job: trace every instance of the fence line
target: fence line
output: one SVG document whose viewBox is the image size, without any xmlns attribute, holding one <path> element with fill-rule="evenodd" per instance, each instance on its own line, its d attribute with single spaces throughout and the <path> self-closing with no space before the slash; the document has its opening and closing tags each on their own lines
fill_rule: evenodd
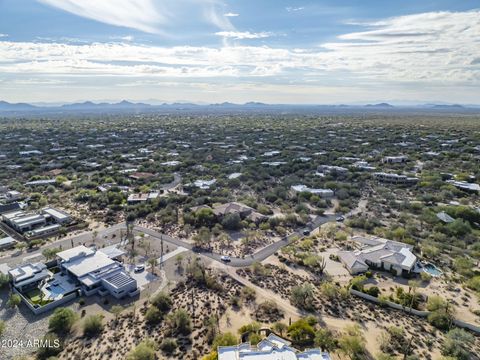
<svg viewBox="0 0 480 360">
<path fill-rule="evenodd" d="M 403 311 L 407 313 L 411 313 L 417 316 L 425 318 L 430 314 L 430 311 L 423 311 L 409 308 L 393 302 L 387 300 L 385 301 L 381 300 L 378 298 L 362 292 L 353 289 L 349 289 L 351 294 L 380 305 L 390 306 L 391 308 Z M 454 325 L 461 328 L 467 329 L 480 335 L 480 327 L 470 323 L 465 322 L 460 320 L 454 319 L 453 322 Z"/>
</svg>

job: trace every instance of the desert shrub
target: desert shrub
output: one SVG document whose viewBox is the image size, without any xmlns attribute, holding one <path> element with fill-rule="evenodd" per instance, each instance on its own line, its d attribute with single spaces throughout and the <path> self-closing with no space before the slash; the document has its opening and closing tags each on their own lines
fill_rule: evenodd
<svg viewBox="0 0 480 360">
<path fill-rule="evenodd" d="M 249 302 L 254 301 L 256 297 L 256 293 L 254 289 L 247 286 L 245 287 L 243 287 L 241 292 L 243 297 L 245 301 Z"/>
<path fill-rule="evenodd" d="M 166 338 L 160 343 L 159 347 L 163 352 L 167 354 L 171 354 L 177 349 L 178 345 L 176 340 L 172 338 Z"/>
<path fill-rule="evenodd" d="M 450 314 L 443 310 L 437 310 L 430 313 L 427 318 L 428 322 L 437 328 L 441 330 L 448 330 L 450 327 L 452 318 Z"/>
<path fill-rule="evenodd" d="M 172 305 L 172 301 L 169 295 L 163 292 L 160 292 L 154 296 L 150 299 L 150 303 L 154 306 L 159 310 L 164 313 L 168 312 L 171 309 Z"/>
<path fill-rule="evenodd" d="M 296 286 L 292 288 L 291 293 L 291 302 L 296 306 L 304 310 L 309 311 L 313 309 L 313 303 L 315 299 L 314 294 L 314 289 L 312 285 L 308 283 Z"/>
<path fill-rule="evenodd" d="M 83 331 L 84 335 L 88 337 L 92 337 L 96 336 L 102 332 L 103 330 L 103 316 L 99 315 L 92 315 L 87 317 L 84 321 L 83 326 Z"/>
<path fill-rule="evenodd" d="M 335 350 L 338 346 L 338 342 L 335 336 L 330 330 L 326 329 L 319 329 L 315 334 L 314 343 L 315 347 L 318 347 L 324 351 L 329 352 L 331 352 Z"/>
<path fill-rule="evenodd" d="M 456 328 L 449 331 L 447 334 L 441 350 L 442 355 L 452 357 L 458 360 L 467 360 L 471 359 L 469 347 L 474 341 L 474 336 L 462 329 Z"/>
<path fill-rule="evenodd" d="M 162 313 L 158 308 L 154 306 L 150 306 L 146 312 L 145 315 L 145 319 L 148 324 L 153 325 L 159 324 L 163 317 Z"/>
<path fill-rule="evenodd" d="M 1 337 L 4 332 L 6 328 L 6 326 L 5 321 L 1 320 L 0 321 L 0 335 Z"/>
<path fill-rule="evenodd" d="M 68 334 L 78 317 L 76 313 L 72 309 L 66 308 L 57 308 L 52 315 L 49 320 L 49 329 L 59 335 Z"/>
<path fill-rule="evenodd" d="M 154 342 L 148 339 L 143 341 L 132 350 L 127 356 L 127 360 L 154 360 L 156 359 L 155 350 L 156 347 Z"/>
<path fill-rule="evenodd" d="M 175 333 L 186 335 L 190 333 L 192 325 L 191 324 L 191 319 L 189 314 L 183 309 L 180 309 L 169 315 L 168 320 L 169 325 L 171 330 Z"/>
<path fill-rule="evenodd" d="M 378 297 L 380 293 L 380 291 L 378 287 L 374 286 L 370 287 L 366 292 L 368 292 L 366 293 L 374 297 Z"/>
<path fill-rule="evenodd" d="M 49 358 L 54 357 L 60 353 L 63 349 L 63 345 L 61 341 L 58 336 L 52 333 L 48 333 L 42 338 L 42 342 L 50 346 L 43 346 L 39 347 L 36 353 L 37 359 L 42 360 L 51 359 Z"/>
</svg>

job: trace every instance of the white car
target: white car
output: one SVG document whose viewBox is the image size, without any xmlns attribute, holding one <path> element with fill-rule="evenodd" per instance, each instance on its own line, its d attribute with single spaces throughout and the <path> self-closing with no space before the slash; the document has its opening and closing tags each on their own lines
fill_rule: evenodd
<svg viewBox="0 0 480 360">
<path fill-rule="evenodd" d="M 226 262 L 230 262 L 231 260 L 230 256 L 226 255 L 222 255 L 220 259 L 222 260 L 220 261 Z"/>
<path fill-rule="evenodd" d="M 139 264 L 135 266 L 134 271 L 136 273 L 144 271 L 145 267 L 145 265 L 143 264 Z"/>
</svg>

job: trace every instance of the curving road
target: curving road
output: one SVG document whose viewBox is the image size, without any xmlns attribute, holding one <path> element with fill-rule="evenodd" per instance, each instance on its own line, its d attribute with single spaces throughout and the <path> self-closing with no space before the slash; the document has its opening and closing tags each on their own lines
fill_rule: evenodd
<svg viewBox="0 0 480 360">
<path fill-rule="evenodd" d="M 318 216 L 304 227 L 284 238 L 261 249 L 252 255 L 244 258 L 231 257 L 231 262 L 227 263 L 222 262 L 221 258 L 222 254 L 206 251 L 194 251 L 192 244 L 178 238 L 175 238 L 152 229 L 137 225 L 134 226 L 134 230 L 147 234 L 154 238 L 161 239 L 178 247 L 182 247 L 212 259 L 223 263 L 228 266 L 237 267 L 243 267 L 252 265 L 255 262 L 263 261 L 283 247 L 289 244 L 292 238 L 296 236 L 301 238 L 305 237 L 302 233 L 304 229 L 312 231 L 324 224 L 328 222 L 334 222 L 337 215 L 326 215 L 324 216 Z M 86 232 L 75 236 L 62 239 L 55 242 L 49 243 L 38 249 L 34 249 L 21 253 L 14 254 L 0 258 L 0 263 L 18 264 L 23 262 L 27 258 L 32 258 L 37 255 L 41 255 L 42 251 L 48 248 L 59 247 L 67 249 L 73 246 L 77 246 L 83 243 L 88 243 L 92 242 L 92 232 Z M 106 241 L 106 245 L 114 245 L 111 241 L 105 240 L 107 236 L 126 229 L 125 223 L 118 223 L 108 228 L 98 231 L 96 243 L 99 245 Z"/>
<path fill-rule="evenodd" d="M 338 215 L 327 215 L 323 216 L 318 216 L 304 228 L 285 237 L 284 238 L 261 249 L 252 255 L 244 258 L 231 257 L 231 262 L 225 264 L 234 267 L 243 267 L 252 265 L 255 262 L 259 262 L 264 260 L 276 252 L 283 247 L 289 244 L 293 237 L 304 237 L 301 230 L 307 228 L 312 231 L 324 224 L 328 222 L 334 222 L 337 216 Z M 149 235 L 155 238 L 162 239 L 165 241 L 174 245 L 183 247 L 193 251 L 193 245 L 180 239 L 169 236 L 152 229 L 139 226 L 135 226 L 134 229 Z M 212 259 L 223 263 L 221 259 L 222 254 L 212 252 L 206 251 L 195 251 L 195 252 Z"/>
</svg>

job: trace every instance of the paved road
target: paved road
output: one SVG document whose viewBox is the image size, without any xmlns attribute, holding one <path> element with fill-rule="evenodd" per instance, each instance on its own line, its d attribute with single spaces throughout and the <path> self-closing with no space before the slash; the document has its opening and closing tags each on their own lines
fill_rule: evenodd
<svg viewBox="0 0 480 360">
<path fill-rule="evenodd" d="M 243 267 L 252 265 L 255 262 L 259 262 L 264 260 L 276 252 L 283 247 L 289 244 L 292 238 L 297 237 L 303 238 L 302 229 L 287 236 L 282 239 L 263 248 L 252 255 L 244 258 L 231 257 L 231 261 L 227 265 L 234 267 Z M 139 226 L 135 226 L 135 230 L 142 232 L 156 238 L 161 239 L 174 245 L 192 250 L 193 246 L 192 244 L 179 239 L 161 233 L 152 229 Z M 334 222 L 336 218 L 336 215 L 326 215 L 324 216 L 318 216 L 305 227 L 312 231 L 315 229 L 328 222 Z M 199 254 L 220 262 L 222 254 L 205 251 L 201 251 Z"/>
<path fill-rule="evenodd" d="M 336 215 L 326 215 L 324 216 L 318 216 L 312 221 L 300 230 L 284 238 L 261 249 L 252 255 L 244 258 L 231 257 L 231 261 L 227 265 L 234 267 L 243 267 L 252 265 L 255 262 L 263 261 L 283 247 L 289 244 L 293 237 L 305 237 L 302 233 L 303 229 L 307 228 L 311 231 L 326 223 L 335 221 Z M 76 247 L 80 244 L 92 242 L 92 232 L 87 232 L 75 236 L 62 239 L 46 245 L 39 249 L 5 257 L 0 259 L 0 263 L 7 263 L 11 265 L 20 264 L 27 258 L 33 258 L 41 254 L 43 250 L 48 248 L 59 247 L 67 249 L 72 247 L 72 242 Z M 161 239 L 178 247 L 182 247 L 189 250 L 193 250 L 193 245 L 183 240 L 163 234 L 156 230 L 137 225 L 134 228 L 135 231 L 142 232 L 158 239 Z M 126 229 L 125 223 L 119 223 L 103 230 L 98 231 L 97 240 L 98 245 L 104 244 L 111 245 L 114 243 L 110 240 L 104 240 L 107 236 Z M 217 261 L 221 262 L 221 254 L 205 251 L 197 252 L 197 253 Z"/>
<path fill-rule="evenodd" d="M 174 176 L 174 180 L 171 183 L 161 186 L 161 190 L 167 191 L 172 189 L 178 186 L 180 183 L 182 179 L 181 175 L 177 173 L 174 173 L 173 176 Z"/>
<path fill-rule="evenodd" d="M 48 243 L 40 248 L 36 249 L 27 250 L 22 253 L 18 252 L 11 255 L 0 258 L 0 263 L 7 263 L 13 265 L 22 263 L 25 259 L 34 258 L 41 255 L 42 251 L 49 248 L 56 248 L 69 249 L 73 246 L 77 246 L 86 243 L 92 243 L 92 232 L 83 232 L 83 233 L 58 240 L 54 242 Z M 105 237 L 118 232 L 122 229 L 126 229 L 125 223 L 120 223 L 99 231 L 98 232 L 96 243 L 99 245 L 103 244 L 107 245 L 113 245 L 113 241 L 109 239 L 106 241 Z M 119 236 L 117 240 L 121 240 Z"/>
</svg>

